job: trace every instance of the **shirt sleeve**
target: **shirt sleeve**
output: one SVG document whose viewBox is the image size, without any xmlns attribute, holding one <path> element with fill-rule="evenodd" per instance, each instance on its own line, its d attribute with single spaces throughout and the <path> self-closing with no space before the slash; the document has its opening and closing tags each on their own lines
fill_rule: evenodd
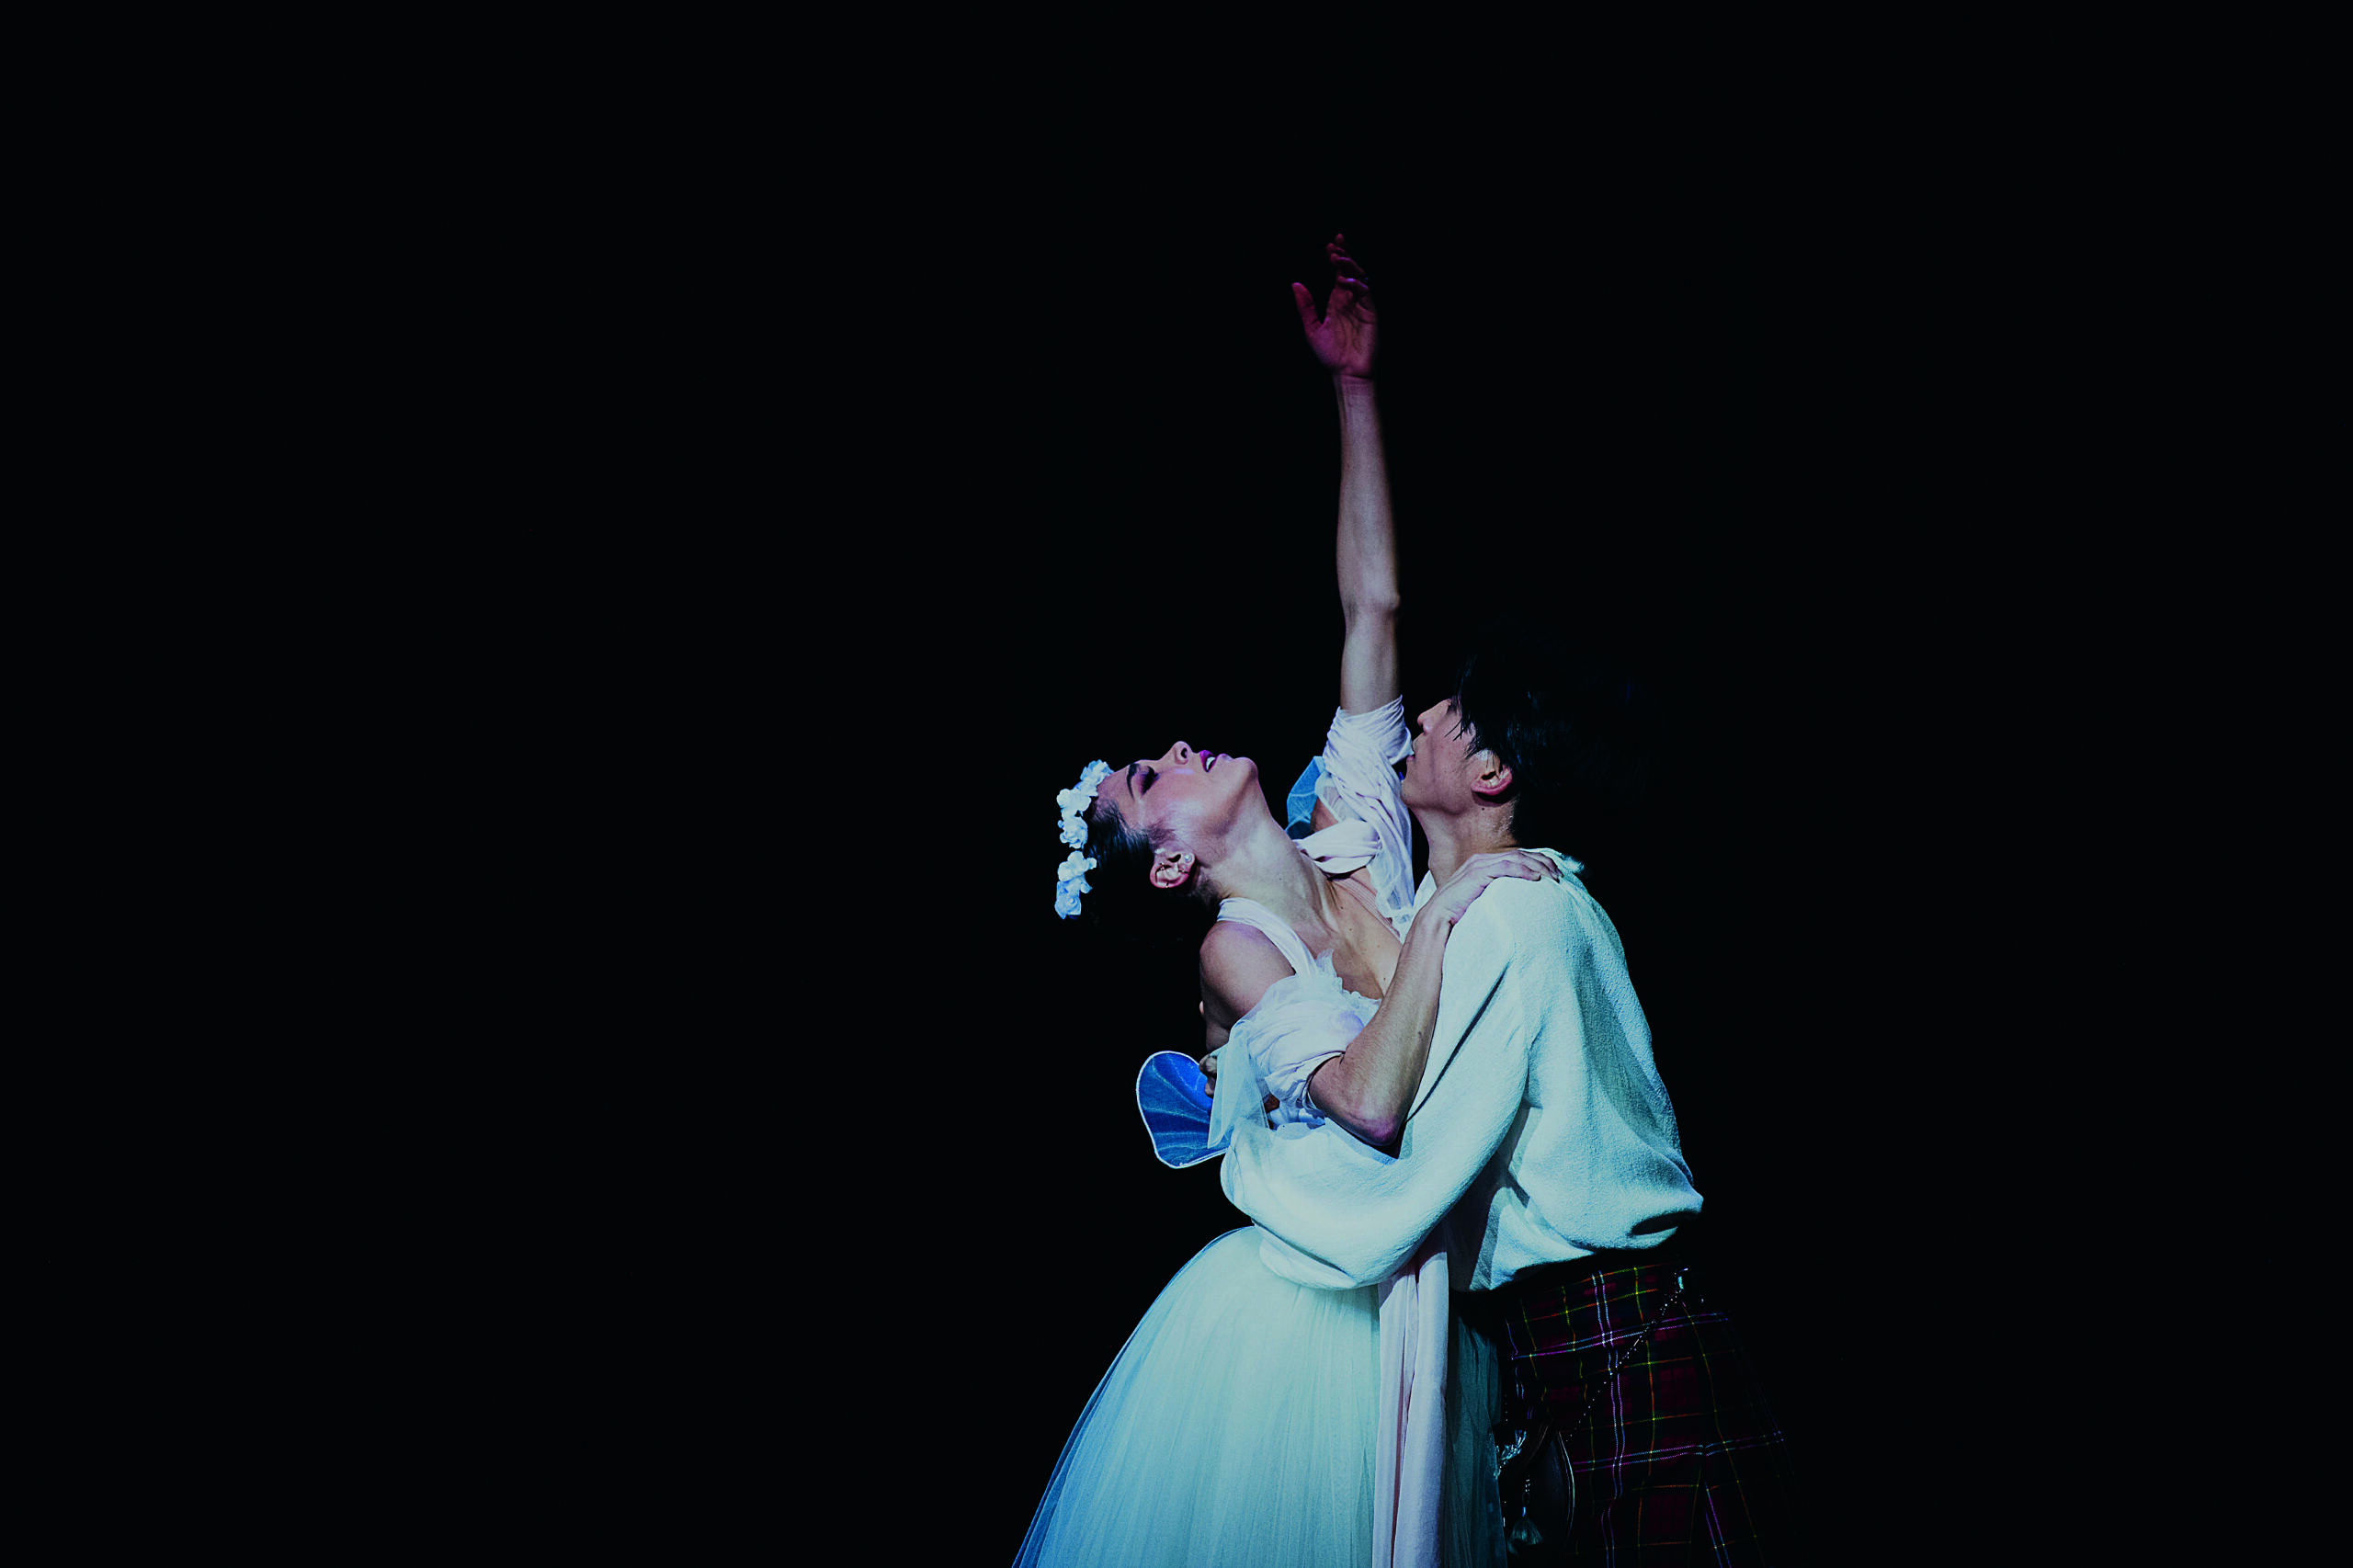
<svg viewBox="0 0 2353 1568">
<path fill-rule="evenodd" d="M 1459 923 L 1449 938 L 1429 1062 L 1396 1157 L 1385 1155 L 1328 1122 L 1283 1137 L 1259 1125 L 1239 1127 L 1224 1162 L 1222 1180 L 1227 1196 L 1280 1244 L 1263 1249 L 1269 1267 L 1303 1285 L 1332 1289 L 1374 1284 L 1392 1277 L 1472 1186 L 1508 1138 L 1524 1101 L 1531 1046 L 1518 994 L 1528 979 L 1493 892 Z"/>
<path fill-rule="evenodd" d="M 1329 728 L 1315 794 L 1337 819 L 1334 825 L 1300 840 L 1302 846 L 1328 874 L 1346 874 L 1370 865 L 1379 908 L 1397 926 L 1409 917 L 1414 901 L 1412 822 L 1394 766 L 1411 754 L 1412 743 L 1400 696 L 1378 709 L 1353 715 L 1337 709 Z"/>
</svg>

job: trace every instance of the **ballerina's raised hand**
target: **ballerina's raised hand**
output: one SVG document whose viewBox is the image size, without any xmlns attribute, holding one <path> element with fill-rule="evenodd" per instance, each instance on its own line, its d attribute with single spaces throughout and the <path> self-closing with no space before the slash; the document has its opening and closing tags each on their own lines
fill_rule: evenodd
<svg viewBox="0 0 2353 1568">
<path fill-rule="evenodd" d="M 1345 235 L 1336 235 L 1325 247 L 1335 273 L 1333 287 L 1319 319 L 1313 295 L 1303 284 L 1293 283 L 1294 300 L 1310 347 L 1321 363 L 1334 375 L 1371 380 L 1378 339 L 1378 320 L 1370 286 L 1360 265 L 1347 254 Z"/>
</svg>

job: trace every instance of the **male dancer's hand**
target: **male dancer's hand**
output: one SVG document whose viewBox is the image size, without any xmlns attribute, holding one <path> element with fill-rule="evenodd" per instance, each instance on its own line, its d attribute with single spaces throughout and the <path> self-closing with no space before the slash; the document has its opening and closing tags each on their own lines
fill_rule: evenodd
<svg viewBox="0 0 2353 1568">
<path fill-rule="evenodd" d="M 1293 283 L 1294 301 L 1311 349 L 1322 364 L 1336 377 L 1371 380 L 1377 343 L 1377 314 L 1362 267 L 1346 253 L 1345 235 L 1337 235 L 1326 246 L 1336 278 L 1320 322 L 1310 291 L 1303 284 Z"/>
</svg>

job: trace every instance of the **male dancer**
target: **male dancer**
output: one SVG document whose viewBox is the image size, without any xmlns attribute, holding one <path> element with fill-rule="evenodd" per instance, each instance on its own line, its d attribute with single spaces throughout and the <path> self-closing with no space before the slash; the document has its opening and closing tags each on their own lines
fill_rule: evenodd
<svg viewBox="0 0 2353 1568">
<path fill-rule="evenodd" d="M 1693 1186 L 1615 928 L 1556 846 L 1577 842 L 1587 782 L 1626 764 L 1627 690 L 1561 662 L 1540 634 L 1524 629 L 1494 633 L 1466 662 L 1455 694 L 1422 713 L 1403 793 L 1430 847 L 1417 907 L 1472 854 L 1541 846 L 1563 869 L 1560 881 L 1499 881 L 1461 918 L 1445 950 L 1439 1007 L 1424 1070 L 1401 1096 L 1366 1075 L 1309 1088 L 1331 1120 L 1301 1138 L 1246 1124 L 1223 1159 L 1225 1193 L 1284 1246 L 1267 1249 L 1268 1265 L 1304 1284 L 1332 1288 L 1389 1281 L 1438 1248 L 1448 1252 L 1457 1307 L 1496 1328 L 1507 1407 L 1499 1437 L 1522 1449 L 1506 1472 L 1503 1506 L 1515 1561 L 1768 1563 L 1794 1554 L 1787 1449 L 1724 1313 L 1713 1308 L 1679 1238 L 1702 1203 Z M 1573 1486 L 1544 1464 L 1562 1454 Z"/>
</svg>

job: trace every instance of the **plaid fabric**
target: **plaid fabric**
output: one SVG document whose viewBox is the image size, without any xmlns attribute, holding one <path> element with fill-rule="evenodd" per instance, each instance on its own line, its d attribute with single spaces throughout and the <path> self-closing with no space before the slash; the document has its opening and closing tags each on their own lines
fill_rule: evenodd
<svg viewBox="0 0 2353 1568">
<path fill-rule="evenodd" d="M 1729 1320 L 1704 1301 L 1704 1278 L 1692 1267 L 1684 1297 L 1606 1387 L 1578 1428 L 1563 1432 L 1578 1490 L 1566 1561 L 1580 1563 L 1709 1563 L 1744 1567 L 1796 1562 L 1794 1484 L 1787 1446 Z M 1497 1293 L 1507 1381 L 1563 1425 L 1574 1421 L 1602 1379 L 1676 1290 L 1677 1262 L 1648 1254 L 1635 1262 L 1585 1273 L 1553 1268 Z"/>
</svg>

